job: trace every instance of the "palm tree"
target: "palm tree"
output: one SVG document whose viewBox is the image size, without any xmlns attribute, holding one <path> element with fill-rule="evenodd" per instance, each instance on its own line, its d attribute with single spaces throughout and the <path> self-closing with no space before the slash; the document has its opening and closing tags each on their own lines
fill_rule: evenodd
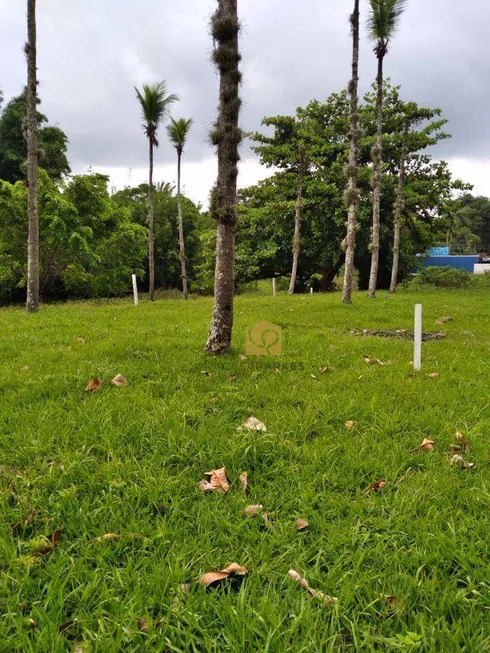
<svg viewBox="0 0 490 653">
<path fill-rule="evenodd" d="M 382 181 L 383 129 L 383 84 L 384 80 L 383 69 L 384 59 L 388 51 L 388 45 L 395 32 L 406 4 L 406 0 L 370 0 L 371 11 L 368 17 L 368 29 L 371 40 L 376 42 L 374 49 L 375 54 L 378 60 L 376 117 L 377 127 L 377 136 L 376 143 L 372 150 L 372 158 L 374 171 L 373 186 L 373 212 L 371 246 L 371 255 L 372 253 L 368 296 L 374 298 L 376 293 L 379 258 L 381 185 Z"/>
<path fill-rule="evenodd" d="M 192 119 L 183 119 L 175 120 L 171 117 L 171 122 L 167 127 L 169 137 L 177 152 L 177 195 L 178 217 L 179 249 L 179 259 L 181 266 L 181 273 L 183 292 L 183 298 L 187 300 L 188 290 L 188 285 L 186 269 L 184 235 L 181 196 L 181 160 L 186 140 L 192 123 Z"/>
<path fill-rule="evenodd" d="M 347 171 L 348 181 L 345 197 L 348 217 L 347 222 L 346 251 L 342 303 L 352 303 L 352 289 L 356 233 L 356 213 L 358 201 L 358 191 L 357 187 L 359 144 L 361 133 L 359 125 L 358 100 L 359 64 L 359 25 L 360 19 L 359 0 L 354 0 L 354 8 L 351 18 L 353 48 L 352 63 L 352 76 L 349 86 L 349 90 L 351 101 L 350 126 L 350 151 Z"/>
<path fill-rule="evenodd" d="M 143 86 L 142 92 L 135 88 L 137 98 L 141 107 L 143 123 L 143 129 L 148 139 L 149 145 L 149 174 L 148 207 L 149 249 L 149 300 L 154 301 L 155 283 L 154 240 L 153 172 L 154 160 L 154 148 L 159 146 L 157 135 L 159 127 L 168 115 L 170 105 L 179 99 L 176 95 L 167 93 L 167 83 L 163 81 L 158 84 Z"/>
<path fill-rule="evenodd" d="M 233 319 L 234 282 L 235 239 L 237 204 L 237 182 L 239 154 L 238 149 L 243 136 L 238 124 L 241 102 L 239 96 L 239 86 L 242 78 L 239 68 L 240 57 L 238 38 L 240 28 L 238 19 L 237 0 L 218 0 L 218 7 L 211 22 L 212 36 L 215 44 L 213 58 L 220 74 L 219 111 L 217 122 L 211 136 L 213 144 L 217 146 L 218 162 L 218 177 L 210 199 L 210 212 L 217 222 L 216 266 L 215 271 L 214 305 L 209 336 L 205 348 L 208 353 L 216 355 L 227 352 L 231 346 Z"/>
<path fill-rule="evenodd" d="M 27 167 L 28 189 L 28 251 L 27 292 L 26 309 L 28 313 L 36 312 L 39 308 L 39 233 L 38 210 L 38 155 L 37 132 L 37 64 L 36 21 L 36 0 L 27 0 L 28 41 L 26 46 L 27 68 Z"/>
</svg>

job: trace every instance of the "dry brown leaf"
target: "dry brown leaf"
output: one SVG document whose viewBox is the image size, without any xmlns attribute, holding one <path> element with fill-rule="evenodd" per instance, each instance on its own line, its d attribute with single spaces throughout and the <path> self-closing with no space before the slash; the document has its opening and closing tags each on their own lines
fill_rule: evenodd
<svg viewBox="0 0 490 653">
<path fill-rule="evenodd" d="M 236 563 L 232 563 L 225 568 L 226 569 L 206 573 L 201 576 L 198 581 L 201 586 L 208 587 L 227 579 L 230 575 L 243 576 L 247 574 L 249 569 Z"/>
<path fill-rule="evenodd" d="M 320 599 L 327 605 L 337 602 L 338 599 L 325 594 L 324 592 L 311 588 L 306 578 L 302 578 L 299 573 L 292 569 L 290 569 L 288 574 L 291 579 L 296 582 L 312 596 L 312 597 Z"/>
<path fill-rule="evenodd" d="M 419 448 L 420 451 L 424 452 L 431 451 L 434 449 L 435 443 L 433 440 L 428 439 L 424 438 Z"/>
<path fill-rule="evenodd" d="M 437 325 L 441 325 L 445 323 L 453 320 L 453 318 L 452 317 L 448 317 L 444 316 L 440 318 L 434 323 Z"/>
<path fill-rule="evenodd" d="M 462 446 L 465 452 L 469 453 L 470 451 L 470 447 L 469 443 L 462 434 L 458 431 L 457 431 L 455 435 L 456 440 L 461 443 Z"/>
<path fill-rule="evenodd" d="M 461 452 L 462 450 L 462 445 L 450 444 L 449 447 L 449 451 L 450 453 L 454 453 Z"/>
<path fill-rule="evenodd" d="M 54 531 L 49 537 L 50 541 L 53 546 L 56 546 L 61 539 L 61 538 L 63 531 L 63 527 L 59 529 Z"/>
<path fill-rule="evenodd" d="M 36 628 L 37 627 L 37 623 L 34 619 L 30 618 L 28 618 L 27 621 L 28 625 L 32 628 Z"/>
<path fill-rule="evenodd" d="M 201 370 L 201 374 L 206 377 L 211 377 L 212 375 L 209 371 L 205 370 Z"/>
<path fill-rule="evenodd" d="M 327 367 L 320 367 L 319 370 L 320 373 L 323 374 L 327 373 L 329 370 L 329 368 Z"/>
<path fill-rule="evenodd" d="M 205 476 L 209 476 L 209 480 L 203 480 L 197 485 L 204 491 L 216 491 L 224 494 L 227 493 L 230 487 L 226 475 L 226 468 L 224 467 L 219 469 L 210 471 L 205 473 Z"/>
<path fill-rule="evenodd" d="M 430 378 L 435 379 L 439 379 L 440 377 L 440 373 L 436 372 L 434 373 L 429 373 L 426 375 Z"/>
<path fill-rule="evenodd" d="M 247 360 L 247 357 L 245 355 L 241 354 L 239 354 L 239 359 L 243 361 Z"/>
<path fill-rule="evenodd" d="M 263 505 L 261 504 L 257 504 L 255 505 L 251 505 L 246 507 L 243 514 L 244 517 L 248 517 L 256 515 L 256 514 L 262 510 L 263 510 Z"/>
<path fill-rule="evenodd" d="M 23 521 L 17 522 L 11 525 L 11 528 L 13 532 L 15 532 L 19 530 L 28 526 L 35 519 L 36 515 L 36 511 L 31 511 L 25 518 Z"/>
<path fill-rule="evenodd" d="M 383 488 L 385 485 L 386 487 L 387 481 L 385 480 L 378 480 L 378 481 L 371 484 L 365 491 L 367 493 L 373 492 L 377 492 Z"/>
<path fill-rule="evenodd" d="M 88 392 L 93 392 L 100 391 L 102 387 L 103 383 L 103 380 L 99 377 L 93 377 L 89 382 L 86 388 L 87 393 Z"/>
<path fill-rule="evenodd" d="M 296 526 L 298 531 L 301 531 L 307 529 L 309 526 L 309 522 L 303 519 L 297 519 L 296 522 Z"/>
<path fill-rule="evenodd" d="M 248 483 L 248 472 L 244 472 L 239 475 L 239 481 L 241 486 L 242 494 L 246 494 Z"/>
<path fill-rule="evenodd" d="M 358 423 L 354 420 L 348 420 L 345 424 L 345 429 L 348 430 L 354 428 L 357 424 Z"/>
<path fill-rule="evenodd" d="M 230 375 L 227 377 L 228 381 L 232 382 L 236 380 L 236 375 Z"/>
<path fill-rule="evenodd" d="M 263 512 L 261 516 L 263 520 L 264 524 L 264 526 L 269 527 L 270 527 L 273 525 L 271 520 L 269 519 L 269 515 L 267 512 Z"/>
<path fill-rule="evenodd" d="M 382 366 L 389 364 L 389 362 L 386 362 L 379 359 L 378 358 L 374 359 L 370 357 L 366 356 L 364 356 L 364 361 L 368 364 Z"/>
<path fill-rule="evenodd" d="M 312 379 L 318 381 L 319 379 L 318 377 L 312 374 L 310 375 Z"/>
<path fill-rule="evenodd" d="M 458 466 L 463 469 L 471 469 L 475 467 L 475 463 L 470 463 L 464 460 L 462 456 L 458 454 L 456 454 L 450 459 L 450 464 Z"/>
<path fill-rule="evenodd" d="M 253 430 L 262 432 L 266 432 L 266 426 L 258 419 L 252 416 L 247 418 L 243 424 L 243 428 L 249 430 Z"/>
<path fill-rule="evenodd" d="M 122 374 L 118 374 L 111 380 L 111 384 L 117 387 L 123 386 L 127 386 L 129 382 L 128 381 Z"/>
<path fill-rule="evenodd" d="M 276 367 L 274 370 L 274 374 L 280 374 L 280 369 Z"/>
<path fill-rule="evenodd" d="M 85 340 L 82 336 L 78 335 L 75 338 L 76 341 L 79 342 L 84 343 L 85 341 Z"/>
<path fill-rule="evenodd" d="M 140 617 L 137 620 L 138 629 L 142 632 L 147 633 L 149 624 L 147 619 Z"/>
</svg>

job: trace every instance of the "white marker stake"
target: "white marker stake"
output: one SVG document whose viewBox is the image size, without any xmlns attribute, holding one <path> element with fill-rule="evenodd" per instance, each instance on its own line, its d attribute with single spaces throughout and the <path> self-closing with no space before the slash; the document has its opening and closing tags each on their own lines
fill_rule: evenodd
<svg viewBox="0 0 490 653">
<path fill-rule="evenodd" d="M 133 291 L 134 299 L 134 305 L 137 306 L 138 304 L 138 296 L 137 281 L 136 276 L 134 273 L 132 276 Z"/>
<path fill-rule="evenodd" d="M 421 356 L 422 334 L 422 304 L 416 304 L 415 307 L 414 337 L 414 370 L 419 371 L 421 370 Z"/>
<path fill-rule="evenodd" d="M 312 293 L 314 292 L 312 286 L 310 289 L 310 294 L 314 294 Z"/>
<path fill-rule="evenodd" d="M 272 278 L 272 293 L 273 297 L 276 297 L 276 279 L 274 278 Z"/>
</svg>

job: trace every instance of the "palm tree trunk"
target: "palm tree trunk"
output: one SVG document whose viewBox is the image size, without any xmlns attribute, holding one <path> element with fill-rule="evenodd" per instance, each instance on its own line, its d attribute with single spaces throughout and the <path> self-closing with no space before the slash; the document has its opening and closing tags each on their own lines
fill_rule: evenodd
<svg viewBox="0 0 490 653">
<path fill-rule="evenodd" d="M 359 58 L 359 0 L 355 0 L 353 12 L 351 18 L 353 45 L 352 68 L 352 77 L 349 87 L 351 98 L 350 133 L 350 149 L 348 169 L 348 183 L 346 197 L 348 219 L 347 223 L 346 250 L 342 302 L 351 304 L 352 298 L 352 291 L 356 233 L 356 214 L 358 199 L 357 179 L 358 173 L 359 139 L 360 139 L 358 106 Z"/>
<path fill-rule="evenodd" d="M 380 212 L 381 194 L 382 172 L 383 120 L 383 56 L 378 56 L 377 93 L 377 140 L 376 144 L 373 148 L 372 157 L 374 168 L 373 199 L 373 215 L 371 245 L 371 264 L 368 294 L 369 298 L 375 298 L 377 283 L 379 260 L 380 228 Z"/>
<path fill-rule="evenodd" d="M 37 134 L 37 54 L 36 31 L 36 0 L 28 0 L 27 7 L 28 31 L 27 58 L 27 165 L 28 191 L 28 254 L 27 277 L 27 292 L 26 309 L 28 313 L 36 312 L 39 308 L 39 277 L 40 273 L 39 260 L 39 233 L 38 210 L 38 157 Z"/>
<path fill-rule="evenodd" d="M 182 211 L 181 192 L 181 152 L 178 150 L 178 164 L 177 187 L 178 222 L 179 238 L 179 259 L 181 267 L 181 274 L 183 293 L 183 298 L 187 300 L 188 292 L 188 286 L 186 269 L 184 236 L 183 219 Z"/>
<path fill-rule="evenodd" d="M 295 227 L 293 239 L 293 260 L 290 284 L 287 294 L 291 295 L 294 293 L 296 282 L 300 249 L 301 219 L 301 215 L 303 192 L 303 181 L 304 173 L 303 164 L 301 161 L 299 171 L 297 196 L 295 208 Z"/>
<path fill-rule="evenodd" d="M 154 301 L 155 289 L 155 267 L 154 244 L 154 204 L 153 181 L 154 154 L 153 149 L 153 142 L 151 136 L 149 139 L 149 178 L 148 201 L 148 217 L 149 239 L 149 297 L 150 301 Z"/>
<path fill-rule="evenodd" d="M 241 76 L 239 69 L 240 58 L 238 40 L 239 27 L 237 7 L 237 0 L 218 0 L 218 8 L 212 19 L 212 35 L 216 45 L 213 56 L 220 73 L 220 94 L 218 118 L 213 136 L 217 146 L 218 158 L 218 173 L 217 182 L 212 192 L 210 209 L 212 216 L 218 221 L 217 234 L 214 304 L 209 335 L 205 348 L 208 353 L 216 355 L 229 351 L 232 339 L 234 291 L 235 234 L 236 226 L 237 184 L 239 154 L 238 148 L 242 138 L 242 134 L 238 126 L 240 108 L 239 87 Z"/>
<path fill-rule="evenodd" d="M 395 293 L 398 280 L 400 245 L 401 218 L 404 207 L 404 190 L 406 162 L 408 151 L 408 145 L 409 123 L 406 118 L 403 139 L 403 144 L 400 162 L 400 166 L 394 217 L 394 235 L 393 258 L 392 271 L 390 287 L 390 293 Z"/>
</svg>

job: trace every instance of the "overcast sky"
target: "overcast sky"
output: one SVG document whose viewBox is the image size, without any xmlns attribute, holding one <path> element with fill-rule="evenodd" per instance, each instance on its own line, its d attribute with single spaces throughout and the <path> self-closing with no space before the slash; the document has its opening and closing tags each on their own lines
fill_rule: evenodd
<svg viewBox="0 0 490 653">
<path fill-rule="evenodd" d="M 182 98 L 173 110 L 174 117 L 193 117 L 194 124 L 185 153 L 184 183 L 189 197 L 204 204 L 215 177 L 215 161 L 207 135 L 216 114 L 218 79 L 210 60 L 211 40 L 208 32 L 209 18 L 217 3 L 210 0 L 37 0 L 38 28 L 38 63 L 42 111 L 66 132 L 70 140 L 69 157 L 73 172 L 84 172 L 89 167 L 110 174 L 114 185 L 136 184 L 146 179 L 147 151 L 133 86 L 166 79 L 170 90 Z M 475 192 L 490 195 L 490 49 L 489 45 L 490 3 L 486 0 L 408 0 L 406 12 L 386 60 L 386 74 L 397 84 L 402 84 L 402 97 L 430 106 L 439 106 L 450 121 L 448 130 L 454 137 L 441 143 L 433 154 L 449 161 L 456 175 L 475 185 Z M 246 131 L 257 130 L 264 115 L 289 114 L 314 98 L 321 99 L 345 87 L 350 74 L 350 43 L 348 19 L 352 0 L 238 0 L 242 26 L 241 43 L 244 79 L 242 94 L 244 101 L 241 124 Z M 25 0 L 0 0 L 0 85 L 7 100 L 22 90 L 26 75 L 23 48 L 26 39 Z M 156 161 L 158 180 L 175 181 L 174 153 L 163 134 Z M 361 91 L 367 90 L 376 74 L 376 60 L 363 29 L 361 55 Z M 245 144 L 242 154 L 240 185 L 247 185 L 266 175 Z M 361 0 L 361 10 L 365 13 L 369 0 Z"/>
</svg>

